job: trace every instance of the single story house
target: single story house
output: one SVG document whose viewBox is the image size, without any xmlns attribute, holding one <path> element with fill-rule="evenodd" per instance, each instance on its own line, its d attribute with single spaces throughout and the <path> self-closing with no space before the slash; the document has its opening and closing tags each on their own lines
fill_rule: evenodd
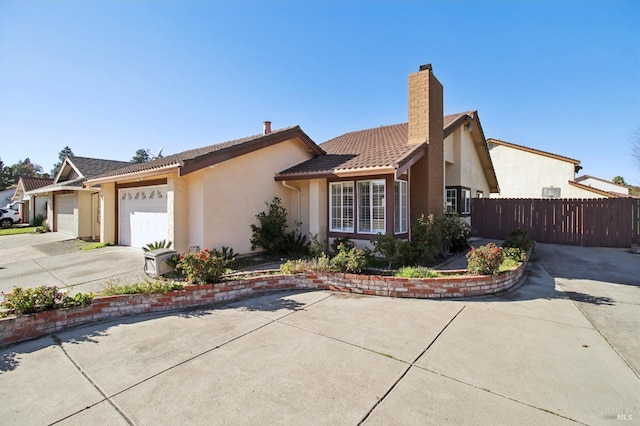
<svg viewBox="0 0 640 426">
<path fill-rule="evenodd" d="M 95 240 L 100 237 L 99 210 L 98 196 L 99 189 L 83 187 L 83 184 L 87 179 L 130 164 L 129 162 L 73 156 L 66 157 L 52 183 L 23 193 L 25 197 L 33 197 L 37 199 L 46 199 L 47 212 L 46 210 L 47 221 L 52 230 L 66 234 L 72 237 Z"/>
<path fill-rule="evenodd" d="M 478 197 L 498 191 L 498 184 L 477 112 L 473 111 L 443 116 L 443 87 L 434 75 L 430 65 L 423 65 L 408 78 L 409 92 L 408 123 L 386 126 L 346 133 L 317 146 L 298 126 L 271 131 L 271 122 L 265 122 L 262 134 L 194 149 L 143 163 L 130 165 L 87 180 L 83 186 L 89 191 L 100 189 L 100 235 L 102 241 L 138 247 L 160 240 L 171 240 L 176 251 L 183 252 L 194 246 L 205 248 L 233 247 L 239 253 L 250 253 L 251 225 L 274 197 L 279 197 L 287 210 L 291 228 L 298 222 L 302 234 L 332 239 L 348 237 L 364 247 L 380 233 L 391 233 L 400 238 L 410 238 L 412 221 L 423 215 L 444 213 L 446 180 L 451 206 L 461 206 L 454 211 L 469 215 L 468 200 L 471 195 Z"/>
<path fill-rule="evenodd" d="M 16 187 L 12 198 L 18 205 L 18 209 L 21 215 L 22 223 L 30 223 L 39 215 L 46 218 L 47 212 L 47 196 L 38 196 L 34 194 L 28 195 L 26 193 L 54 183 L 54 178 L 30 177 L 20 177 Z"/>
<path fill-rule="evenodd" d="M 491 138 L 487 140 L 491 157 L 500 185 L 500 194 L 491 194 L 491 198 L 610 198 L 615 196 L 605 191 L 576 182 L 575 174 L 582 168 L 579 160 L 496 139 Z"/>
<path fill-rule="evenodd" d="M 629 188 L 623 185 L 617 184 L 613 182 L 603 179 L 588 175 L 583 175 L 576 178 L 575 182 L 580 184 L 586 186 L 604 191 L 620 197 L 626 197 L 630 196 Z"/>
</svg>

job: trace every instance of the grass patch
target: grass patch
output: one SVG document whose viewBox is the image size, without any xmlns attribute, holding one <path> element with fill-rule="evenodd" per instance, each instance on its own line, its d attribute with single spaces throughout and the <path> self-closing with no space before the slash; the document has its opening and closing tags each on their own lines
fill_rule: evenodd
<svg viewBox="0 0 640 426">
<path fill-rule="evenodd" d="M 0 229 L 0 236 L 7 235 L 13 235 L 30 233 L 34 233 L 35 231 L 35 227 L 11 227 L 13 228 L 4 229 Z"/>
<path fill-rule="evenodd" d="M 118 285 L 111 283 L 106 284 L 102 293 L 102 295 L 107 296 L 130 294 L 142 294 L 165 293 L 177 290 L 181 290 L 184 288 L 184 284 L 172 281 L 154 280 L 145 280 L 139 283 Z"/>
<path fill-rule="evenodd" d="M 442 277 L 443 275 L 437 271 L 426 267 L 415 266 L 417 267 L 402 267 L 396 272 L 394 276 L 398 277 L 409 278 L 433 278 Z"/>
<path fill-rule="evenodd" d="M 90 250 L 102 248 L 108 246 L 112 246 L 112 244 L 110 243 L 97 242 L 95 243 L 91 243 L 84 245 L 80 246 L 80 250 Z"/>
</svg>

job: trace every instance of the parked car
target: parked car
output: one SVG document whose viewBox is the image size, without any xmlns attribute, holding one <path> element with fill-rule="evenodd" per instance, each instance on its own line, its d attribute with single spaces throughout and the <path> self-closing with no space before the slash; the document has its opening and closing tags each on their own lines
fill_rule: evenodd
<svg viewBox="0 0 640 426">
<path fill-rule="evenodd" d="M 11 208 L 0 208 L 0 228 L 9 228 L 15 224 L 21 223 L 21 217 L 18 211 Z"/>
</svg>

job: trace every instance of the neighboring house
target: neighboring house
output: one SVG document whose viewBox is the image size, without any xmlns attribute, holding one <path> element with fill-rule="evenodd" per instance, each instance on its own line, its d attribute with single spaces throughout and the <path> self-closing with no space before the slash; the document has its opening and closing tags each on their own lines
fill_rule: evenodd
<svg viewBox="0 0 640 426">
<path fill-rule="evenodd" d="M 89 158 L 74 156 L 65 158 L 52 184 L 28 191 L 24 195 L 28 197 L 47 198 L 47 221 L 52 230 L 66 234 L 72 237 L 77 237 L 85 239 L 96 239 L 100 237 L 99 208 L 98 197 L 99 189 L 93 188 L 86 188 L 82 185 L 87 179 L 130 164 L 129 162 Z"/>
<path fill-rule="evenodd" d="M 491 138 L 487 140 L 491 157 L 500 185 L 500 194 L 491 196 L 497 198 L 604 198 L 615 197 L 610 193 L 575 182 L 575 174 L 582 168 L 579 160 Z"/>
<path fill-rule="evenodd" d="M 471 199 L 486 197 L 499 192 L 498 181 L 477 111 L 466 112 L 448 115 L 444 116 L 444 138 L 445 182 L 445 205 L 446 213 L 456 213 L 470 221 L 471 207 Z"/>
<path fill-rule="evenodd" d="M 211 249 L 228 246 L 240 253 L 250 252 L 251 224 L 258 222 L 254 216 L 267 209 L 266 203 L 279 196 L 288 212 L 291 226 L 297 221 L 302 222 L 301 233 L 309 233 L 309 217 L 317 213 L 309 208 L 309 188 L 305 186 L 294 188 L 286 182 L 275 182 L 274 175 L 279 171 L 324 153 L 298 126 L 271 131 L 271 122 L 265 122 L 262 134 L 190 150 L 119 169 L 89 180 L 84 186 L 90 191 L 100 186 L 100 229 L 101 241 L 137 247 L 162 240 L 170 240 L 177 251 L 183 252 L 192 246 Z"/>
<path fill-rule="evenodd" d="M 613 182 L 602 179 L 588 175 L 583 175 L 575 179 L 575 182 L 585 186 L 601 190 L 615 195 L 621 197 L 626 197 L 630 196 L 629 188 L 623 185 L 620 185 Z"/>
<path fill-rule="evenodd" d="M 19 210 L 23 223 L 30 223 L 34 220 L 36 216 L 40 215 L 46 218 L 47 212 L 47 196 L 39 196 L 34 194 L 28 195 L 26 193 L 51 184 L 54 182 L 54 178 L 26 177 L 22 176 L 19 180 L 12 197 L 14 201 L 18 203 Z"/>
</svg>

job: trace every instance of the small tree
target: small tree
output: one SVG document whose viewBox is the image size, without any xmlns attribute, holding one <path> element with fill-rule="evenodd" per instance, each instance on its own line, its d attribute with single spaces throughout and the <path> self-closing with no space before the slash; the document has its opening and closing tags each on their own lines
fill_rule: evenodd
<svg viewBox="0 0 640 426">
<path fill-rule="evenodd" d="M 253 232 L 251 240 L 251 249 L 262 248 L 269 253 L 283 253 L 286 244 L 287 214 L 280 198 L 274 197 L 270 203 L 265 203 L 269 209 L 265 212 L 261 212 L 255 216 L 260 224 L 251 224 L 251 228 Z"/>
</svg>

